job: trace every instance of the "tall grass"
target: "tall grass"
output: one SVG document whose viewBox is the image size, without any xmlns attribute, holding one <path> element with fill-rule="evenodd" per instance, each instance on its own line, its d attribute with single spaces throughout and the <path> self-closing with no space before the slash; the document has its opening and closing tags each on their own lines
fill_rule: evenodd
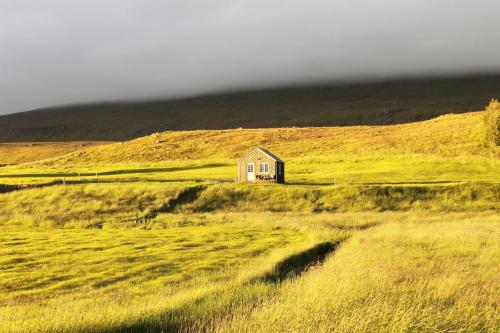
<svg viewBox="0 0 500 333">
<path fill-rule="evenodd" d="M 279 294 L 249 311 L 245 309 L 222 323 L 216 331 L 229 332 L 347 332 L 372 332 L 376 331 L 393 332 L 421 331 L 444 332 L 495 332 L 500 325 L 500 315 L 498 311 L 500 264 L 500 227 L 497 217 L 455 221 L 442 215 L 443 222 L 432 223 L 388 224 L 370 231 L 357 234 L 334 255 L 325 265 L 298 279 L 286 283 Z"/>
<path fill-rule="evenodd" d="M 239 304 L 240 300 L 261 298 L 273 292 L 275 286 L 258 284 L 247 289 L 247 286 L 272 271 L 275 264 L 289 255 L 315 245 L 323 239 L 345 239 L 350 230 L 334 229 L 322 234 L 287 226 L 287 217 L 276 225 L 276 216 L 265 217 L 248 225 L 238 222 L 238 216 L 232 216 L 229 221 L 221 222 L 215 215 L 202 225 L 171 227 L 166 230 L 82 230 L 78 229 L 37 231 L 17 230 L 0 232 L 0 332 L 76 332 L 97 332 L 125 330 L 135 327 L 142 332 L 148 327 L 172 331 L 181 326 L 192 325 L 210 315 L 221 316 L 229 313 L 231 304 Z"/>
</svg>

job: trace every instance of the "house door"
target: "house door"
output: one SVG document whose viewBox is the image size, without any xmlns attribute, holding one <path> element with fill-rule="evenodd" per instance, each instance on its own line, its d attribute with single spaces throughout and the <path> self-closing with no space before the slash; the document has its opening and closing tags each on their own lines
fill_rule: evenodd
<svg viewBox="0 0 500 333">
<path fill-rule="evenodd" d="M 247 163 L 247 181 L 254 181 L 255 179 L 255 172 L 254 163 Z"/>
</svg>

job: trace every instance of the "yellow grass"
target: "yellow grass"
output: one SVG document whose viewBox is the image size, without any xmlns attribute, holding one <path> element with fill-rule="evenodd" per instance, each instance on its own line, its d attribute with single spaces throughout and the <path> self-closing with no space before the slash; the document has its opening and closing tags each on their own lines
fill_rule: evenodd
<svg viewBox="0 0 500 333">
<path fill-rule="evenodd" d="M 191 325 L 199 318 L 196 310 L 183 312 L 181 317 L 168 315 L 186 307 L 195 306 L 200 299 L 218 292 L 245 292 L 245 285 L 271 271 L 274 264 L 293 252 L 312 246 L 324 238 L 342 239 L 349 235 L 347 231 L 333 229 L 322 235 L 311 231 L 314 227 L 303 229 L 287 226 L 286 220 L 280 223 L 272 222 L 277 216 L 263 216 L 261 220 L 248 224 L 239 223 L 238 216 L 226 217 L 214 216 L 207 218 L 199 217 L 203 222 L 189 226 L 183 225 L 171 226 L 162 230 L 118 229 L 86 230 L 79 229 L 35 231 L 8 229 L 0 233 L 0 331 L 5 332 L 103 331 L 145 325 L 172 327 L 181 323 Z M 337 220 L 339 226 L 348 225 Z M 216 309 L 203 309 L 207 313 Z"/>
<path fill-rule="evenodd" d="M 500 150 L 484 145 L 482 113 L 444 116 L 420 123 L 389 126 L 167 132 L 127 142 L 84 149 L 56 158 L 14 166 L 0 166 L 0 192 L 12 189 L 1 184 L 32 184 L 60 180 L 67 184 L 0 193 L 0 332 L 172 332 L 177 331 L 318 332 L 493 331 L 500 326 L 498 313 L 500 240 Z M 267 148 L 286 160 L 286 185 L 219 183 L 236 177 L 236 159 L 257 144 Z M 325 249 L 332 250 L 341 242 L 340 249 L 322 264 Z M 26 154 L 36 156 L 36 148 Z"/>
<path fill-rule="evenodd" d="M 235 180 L 237 160 L 253 146 L 265 146 L 286 161 L 286 179 L 287 183 L 304 184 L 452 184 L 468 182 L 500 182 L 500 148 L 485 146 L 483 137 L 484 133 L 483 112 L 456 115 L 448 115 L 427 121 L 402 125 L 317 128 L 252 129 L 242 130 L 166 132 L 126 142 L 85 149 L 57 158 L 35 163 L 0 169 L 0 182 L 9 184 L 43 182 L 54 180 L 94 181 L 98 178 L 107 181 L 167 180 L 171 181 L 212 180 Z"/>
<path fill-rule="evenodd" d="M 79 141 L 75 141 L 71 142 L 44 142 L 22 143 L 0 143 L 0 164 L 17 164 L 37 161 L 63 155 L 78 150 L 109 143 L 110 142 L 88 141 L 77 142 Z"/>
<path fill-rule="evenodd" d="M 455 115 L 447 115 L 426 121 L 399 125 L 302 128 L 252 129 L 181 131 L 160 133 L 126 142 L 103 146 L 76 152 L 53 163 L 89 163 L 146 162 L 169 160 L 220 158 L 238 158 L 254 146 L 264 146 L 282 158 L 315 157 L 330 155 L 351 155 L 425 154 L 441 156 L 479 155 L 488 156 L 495 152 L 481 144 L 483 121 L 483 112 Z"/>
<path fill-rule="evenodd" d="M 0 226 L 4 227 L 9 226 L 46 228 L 55 227 L 77 228 L 100 227 L 104 224 L 117 223 L 124 225 L 135 224 L 135 219 L 146 215 L 166 204 L 168 200 L 173 198 L 189 184 L 169 184 L 154 183 L 150 184 L 103 184 L 65 185 L 17 191 L 0 195 Z"/>
<path fill-rule="evenodd" d="M 251 311 L 244 310 L 222 325 L 216 331 L 247 332 L 357 332 L 372 332 L 376 331 L 393 332 L 495 332 L 500 326 L 500 314 L 497 309 L 500 299 L 500 224 L 498 216 L 464 219 L 441 216 L 444 221 L 428 224 L 421 220 L 414 223 L 390 223 L 369 231 L 361 232 L 349 241 L 323 266 L 285 285 L 279 295 L 270 299 Z"/>
</svg>

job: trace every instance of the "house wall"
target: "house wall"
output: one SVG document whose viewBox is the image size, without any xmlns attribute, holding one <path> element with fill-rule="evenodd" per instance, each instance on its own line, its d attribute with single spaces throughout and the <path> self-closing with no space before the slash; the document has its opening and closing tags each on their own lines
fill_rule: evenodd
<svg viewBox="0 0 500 333">
<path fill-rule="evenodd" d="M 238 170 L 239 174 L 239 182 L 247 182 L 247 163 L 255 163 L 255 176 L 263 174 L 274 176 L 276 175 L 276 161 L 268 156 L 257 149 L 256 149 L 250 153 L 244 158 L 239 161 L 239 166 Z M 260 163 L 269 163 L 269 173 L 260 173 Z"/>
</svg>

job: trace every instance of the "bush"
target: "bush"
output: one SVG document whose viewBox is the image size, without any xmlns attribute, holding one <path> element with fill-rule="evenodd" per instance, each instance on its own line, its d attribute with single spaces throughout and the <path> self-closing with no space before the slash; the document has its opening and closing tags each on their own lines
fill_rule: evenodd
<svg viewBox="0 0 500 333">
<path fill-rule="evenodd" d="M 486 142 L 494 146 L 500 146 L 500 102 L 497 100 L 492 100 L 489 105 L 486 109 L 485 119 L 486 135 Z"/>
</svg>

